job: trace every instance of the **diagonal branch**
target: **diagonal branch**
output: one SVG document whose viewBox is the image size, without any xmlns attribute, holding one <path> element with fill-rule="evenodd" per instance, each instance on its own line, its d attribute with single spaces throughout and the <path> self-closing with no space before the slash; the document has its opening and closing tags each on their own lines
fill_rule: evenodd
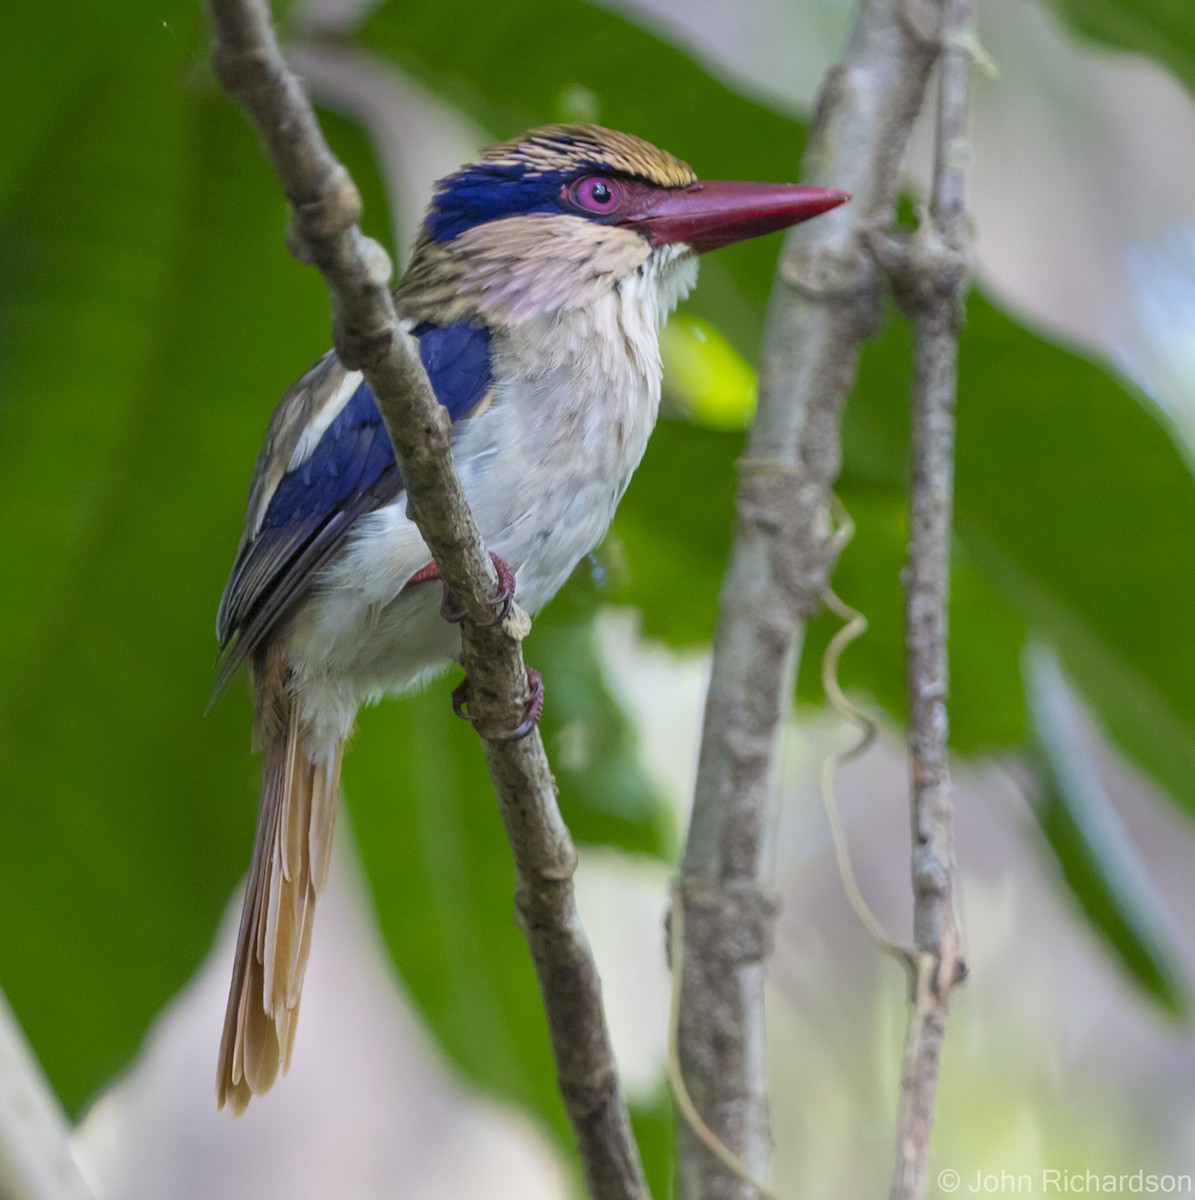
<svg viewBox="0 0 1195 1200">
<path fill-rule="evenodd" d="M 528 696 L 521 646 L 509 627 L 485 628 L 496 580 L 451 459 L 451 425 L 426 379 L 412 338 L 399 328 L 389 290 L 391 265 L 385 252 L 357 229 L 362 203 L 352 180 L 326 144 L 309 101 L 279 51 L 266 0 L 206 0 L 214 30 L 214 61 L 221 84 L 250 113 L 293 210 L 288 242 L 294 256 L 319 268 L 332 297 L 334 344 L 345 366 L 363 371 L 382 414 L 406 482 L 410 511 L 449 589 L 463 606 L 462 661 L 471 681 L 470 710 L 481 735 L 517 868 L 517 903 L 543 995 L 562 1095 L 573 1126 L 589 1189 L 595 1200 L 645 1200 L 647 1191 L 611 1051 L 595 964 L 576 909 L 572 878 L 577 854 L 557 808 L 555 785 L 538 731 L 517 742 L 486 736 L 520 724 Z"/>
<path fill-rule="evenodd" d="M 890 224 L 903 153 L 938 49 L 913 18 L 921 7 L 934 15 L 942 0 L 864 0 L 843 58 L 824 82 L 804 164 L 804 178 L 852 192 L 853 203 L 789 234 L 773 294 L 765 343 L 759 409 L 739 475 L 734 542 L 722 590 L 692 821 L 678 885 L 687 933 L 679 1040 L 680 1059 L 693 1099 L 708 1124 L 758 1180 L 764 1177 L 771 1147 L 766 1096 L 763 977 L 774 914 L 762 868 L 773 815 L 778 744 L 792 694 L 802 623 L 816 611 L 837 551 L 824 516 L 827 496 L 840 467 L 839 415 L 855 376 L 859 349 L 877 325 L 883 279 L 870 250 L 870 231 Z M 681 1193 L 685 1200 L 746 1200 L 755 1191 L 720 1164 L 689 1130 L 682 1130 Z"/>
<path fill-rule="evenodd" d="M 968 231 L 965 204 L 965 176 L 968 163 L 967 112 L 968 73 L 974 50 L 974 0 L 946 0 L 943 13 L 935 162 L 930 221 L 906 245 L 888 254 L 897 296 L 914 321 L 914 376 L 912 390 L 912 471 L 906 637 L 914 911 L 913 994 L 902 1071 L 895 1163 L 889 1200 L 920 1200 L 926 1192 L 928 1158 L 942 1045 L 951 992 L 966 975 L 958 915 L 953 838 L 953 792 L 948 769 L 948 614 L 953 487 L 958 334 L 968 282 Z"/>
</svg>

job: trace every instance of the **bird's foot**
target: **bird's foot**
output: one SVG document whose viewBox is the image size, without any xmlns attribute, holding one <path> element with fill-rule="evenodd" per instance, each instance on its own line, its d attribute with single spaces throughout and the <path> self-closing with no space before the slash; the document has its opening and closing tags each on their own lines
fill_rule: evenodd
<svg viewBox="0 0 1195 1200">
<path fill-rule="evenodd" d="M 479 627 L 487 628 L 499 625 L 507 618 L 513 606 L 516 586 L 515 573 L 506 561 L 491 551 L 490 557 L 495 569 L 498 582 L 498 592 L 488 601 L 496 614 L 492 620 L 478 623 Z M 451 623 L 460 623 L 465 614 L 458 601 L 449 588 L 445 585 L 441 605 L 441 616 Z M 434 561 L 412 575 L 407 586 L 440 580 L 441 576 L 437 565 Z"/>
<path fill-rule="evenodd" d="M 497 741 L 514 741 L 527 737 L 538 724 L 543 712 L 544 692 L 542 678 L 539 672 L 529 666 L 526 670 L 528 694 L 522 721 L 514 728 L 483 734 L 487 739 Z M 452 697 L 453 711 L 459 718 L 476 722 L 476 718 L 467 710 L 472 695 L 470 681 L 468 676 L 453 690 Z"/>
</svg>

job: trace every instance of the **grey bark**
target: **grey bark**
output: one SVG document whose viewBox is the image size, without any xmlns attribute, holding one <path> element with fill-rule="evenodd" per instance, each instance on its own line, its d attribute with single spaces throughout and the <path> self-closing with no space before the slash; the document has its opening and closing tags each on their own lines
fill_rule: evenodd
<svg viewBox="0 0 1195 1200">
<path fill-rule="evenodd" d="M 924 33 L 922 17 L 932 25 L 941 1 L 864 0 L 845 52 L 823 85 L 803 166 L 804 180 L 851 191 L 853 202 L 789 234 L 773 292 L 764 347 L 759 409 L 739 475 L 734 542 L 721 594 L 693 815 L 678 885 L 686 932 L 679 1040 L 680 1065 L 699 1113 L 755 1179 L 764 1179 L 771 1146 L 767 1108 L 763 984 L 775 916 L 764 871 L 766 845 L 774 817 L 777 751 L 791 697 L 803 623 L 816 611 L 837 551 L 825 517 L 826 498 L 840 468 L 839 416 L 855 376 L 860 345 L 877 327 L 883 276 L 870 247 L 872 233 L 890 224 L 904 151 L 938 48 Z M 680 1194 L 687 1200 L 745 1200 L 757 1192 L 714 1157 L 689 1129 L 681 1129 Z"/>
<path fill-rule="evenodd" d="M 913 320 L 915 365 L 912 392 L 912 468 L 906 634 L 914 939 L 911 1006 L 902 1072 L 895 1161 L 889 1200 L 920 1200 L 926 1193 L 929 1152 L 942 1047 L 952 990 L 966 975 L 958 913 L 953 831 L 953 793 L 948 766 L 948 617 L 953 490 L 958 334 L 969 277 L 965 182 L 969 153 L 967 133 L 967 87 L 974 42 L 974 0 L 946 0 L 942 17 L 936 150 L 930 221 L 908 243 L 888 255 L 898 299 Z"/>
</svg>

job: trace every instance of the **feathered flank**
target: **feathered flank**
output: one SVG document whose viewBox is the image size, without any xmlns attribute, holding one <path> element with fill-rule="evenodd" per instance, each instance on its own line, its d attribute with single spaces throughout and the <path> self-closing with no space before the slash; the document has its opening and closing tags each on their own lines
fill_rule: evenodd
<svg viewBox="0 0 1195 1200">
<path fill-rule="evenodd" d="M 262 1095 L 289 1066 L 317 901 L 326 884 L 336 812 L 343 741 L 318 744 L 303 730 L 298 708 L 289 696 L 290 676 L 279 654 L 267 653 L 255 663 L 254 680 L 259 707 L 255 734 L 264 758 L 263 790 L 251 867 L 246 887 L 218 1065 L 216 1091 L 218 1107 L 228 1102 L 237 1114 L 243 1111 L 252 1095 Z"/>
</svg>

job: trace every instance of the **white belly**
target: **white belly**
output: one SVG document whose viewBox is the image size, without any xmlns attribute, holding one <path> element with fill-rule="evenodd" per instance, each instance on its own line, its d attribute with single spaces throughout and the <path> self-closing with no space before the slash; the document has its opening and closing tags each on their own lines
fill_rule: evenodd
<svg viewBox="0 0 1195 1200">
<path fill-rule="evenodd" d="M 524 328 L 520 341 L 495 341 L 495 390 L 488 409 L 460 424 L 453 456 L 487 547 L 507 561 L 516 573 L 518 604 L 533 614 L 557 592 L 582 558 L 600 542 L 643 452 L 658 412 L 660 382 L 655 317 L 625 338 L 626 311 L 605 313 L 600 304 L 544 329 Z M 348 731 L 359 703 L 405 689 L 459 654 L 459 632 L 438 614 L 442 591 L 437 584 L 404 585 L 431 560 L 421 537 L 406 515 L 404 498 L 362 520 L 341 556 L 329 567 L 287 634 L 287 650 L 306 717 L 320 732 L 339 737 Z M 607 354 L 589 353 L 594 343 L 611 348 Z M 613 318 L 618 329 L 600 328 Z"/>
</svg>

